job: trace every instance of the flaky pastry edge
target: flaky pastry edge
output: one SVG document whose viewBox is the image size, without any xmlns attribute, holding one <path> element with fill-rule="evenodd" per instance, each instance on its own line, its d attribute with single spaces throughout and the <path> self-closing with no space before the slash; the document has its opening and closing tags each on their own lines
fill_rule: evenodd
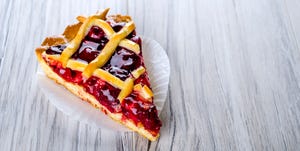
<svg viewBox="0 0 300 151">
<path fill-rule="evenodd" d="M 65 88 L 83 100 L 89 103 L 96 108 L 99 109 L 106 114 L 112 119 L 124 125 L 130 129 L 137 132 L 148 139 L 152 141 L 156 141 L 159 136 L 159 132 L 155 137 L 140 124 L 136 125 L 133 121 L 129 119 L 125 120 L 122 120 L 122 114 L 120 113 L 113 113 L 109 111 L 106 107 L 100 104 L 94 96 L 86 92 L 82 86 L 68 82 L 55 73 L 45 61 L 43 58 L 42 53 L 48 49 L 51 46 L 63 44 L 70 42 L 76 35 L 82 23 L 86 17 L 82 16 L 78 16 L 77 19 L 79 22 L 75 24 L 71 25 L 68 25 L 62 35 L 46 37 L 43 42 L 42 41 L 41 47 L 36 48 L 35 52 L 39 62 L 43 70 L 49 78 L 53 80 L 57 83 L 64 86 Z M 112 16 L 107 16 L 107 19 L 117 22 L 128 22 L 132 20 L 129 16 L 115 15 L 110 15 Z"/>
</svg>

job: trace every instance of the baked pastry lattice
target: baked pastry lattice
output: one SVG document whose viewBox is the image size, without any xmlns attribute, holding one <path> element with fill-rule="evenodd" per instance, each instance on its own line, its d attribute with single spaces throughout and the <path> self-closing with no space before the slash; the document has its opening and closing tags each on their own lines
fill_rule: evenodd
<svg viewBox="0 0 300 151">
<path fill-rule="evenodd" d="M 145 67 L 141 49 L 141 39 L 136 35 L 134 23 L 129 16 L 116 15 L 112 16 L 107 16 L 109 9 L 104 10 L 88 17 L 80 16 L 77 17 L 78 23 L 67 27 L 62 35 L 58 36 L 47 37 L 42 44 L 42 46 L 36 49 L 36 54 L 39 62 L 47 76 L 65 87 L 70 91 L 95 107 L 100 109 L 110 117 L 149 139 L 153 141 L 158 139 L 161 122 L 158 117 L 156 108 L 153 102 L 153 95 L 149 81 L 148 75 Z"/>
</svg>

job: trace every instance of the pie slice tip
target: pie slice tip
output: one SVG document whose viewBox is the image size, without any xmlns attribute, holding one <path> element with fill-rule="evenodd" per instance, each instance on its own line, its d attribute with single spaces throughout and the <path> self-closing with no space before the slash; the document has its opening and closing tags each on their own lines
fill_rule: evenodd
<svg viewBox="0 0 300 151">
<path fill-rule="evenodd" d="M 48 77 L 57 83 L 62 85 L 71 92 L 83 100 L 88 102 L 93 106 L 101 110 L 114 120 L 137 132 L 152 141 L 155 141 L 159 136 L 161 124 L 153 99 L 153 94 L 149 80 L 147 70 L 144 64 L 141 47 L 142 42 L 140 38 L 136 35 L 134 23 L 129 16 L 116 15 L 106 16 L 109 10 L 109 8 L 88 17 L 81 16 L 77 17 L 78 23 L 67 26 L 63 34 L 59 36 L 46 37 L 40 47 L 36 48 L 36 56 L 42 68 Z"/>
</svg>

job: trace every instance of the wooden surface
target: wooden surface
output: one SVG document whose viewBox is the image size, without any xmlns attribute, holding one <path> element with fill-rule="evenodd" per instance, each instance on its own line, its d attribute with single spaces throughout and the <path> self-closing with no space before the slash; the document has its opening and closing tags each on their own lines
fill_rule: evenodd
<svg viewBox="0 0 300 151">
<path fill-rule="evenodd" d="M 123 0 L 109 1 L 91 0 L 87 1 L 73 0 L 0 0 L 0 7 L 0 146 L 0 150 L 28 150 L 32 151 L 53 150 L 81 150 L 163 150 L 243 150 L 300 150 L 300 0 L 294 0 L 169 0 L 133 1 Z M 81 14 L 88 15 L 106 7 L 111 7 L 111 14 L 116 13 L 128 14 L 132 16 L 137 26 L 138 33 L 154 39 L 165 48 L 170 59 L 171 69 L 171 74 L 168 98 L 161 116 L 163 123 L 161 130 L 161 136 L 157 142 L 150 142 L 134 133 L 124 133 L 104 131 L 72 120 L 54 107 L 39 89 L 35 78 L 38 64 L 33 50 L 42 42 L 44 37 L 61 33 L 66 25 L 75 21 L 75 17 Z"/>
</svg>

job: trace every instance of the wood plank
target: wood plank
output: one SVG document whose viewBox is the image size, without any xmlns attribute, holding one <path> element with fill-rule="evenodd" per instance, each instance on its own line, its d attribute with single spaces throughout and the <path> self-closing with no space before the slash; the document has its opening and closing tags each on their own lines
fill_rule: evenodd
<svg viewBox="0 0 300 151">
<path fill-rule="evenodd" d="M 2 150 L 158 150 L 300 150 L 300 54 L 299 48 L 300 30 L 300 2 L 291 0 L 262 0 L 240 1 L 204 0 L 134 1 L 100 1 L 92 0 L 85 2 L 78 0 L 41 0 L 15 1 L 0 1 L 0 21 L 2 25 L 0 30 L 0 145 Z M 111 13 L 129 14 L 135 22 L 139 34 L 155 39 L 165 48 L 170 59 L 171 67 L 171 73 L 169 93 L 165 106 L 160 116 L 163 122 L 161 130 L 161 136 L 157 142 L 151 142 L 134 133 L 125 133 L 102 130 L 73 120 L 57 110 L 39 90 L 36 80 L 37 61 L 34 55 L 34 48 L 38 46 L 47 35 L 55 35 L 63 32 L 65 26 L 75 21 L 77 15 L 87 15 L 96 12 L 99 8 L 111 7 Z"/>
</svg>

